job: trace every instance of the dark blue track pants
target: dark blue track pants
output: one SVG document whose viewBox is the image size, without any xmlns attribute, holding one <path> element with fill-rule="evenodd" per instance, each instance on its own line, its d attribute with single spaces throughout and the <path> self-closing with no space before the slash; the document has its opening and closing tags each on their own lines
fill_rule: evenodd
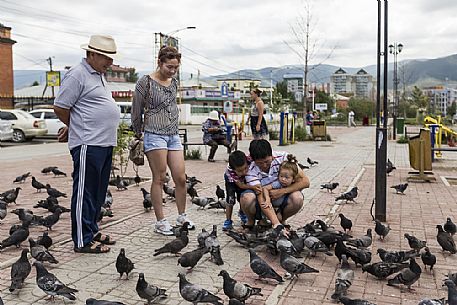
<svg viewBox="0 0 457 305">
<path fill-rule="evenodd" d="M 112 157 L 113 147 L 102 147 L 96 146 L 82 145 L 74 148 L 70 151 L 73 161 L 74 168 L 73 171 L 73 191 L 71 201 L 72 237 L 75 247 L 80 248 L 89 244 L 98 230 L 97 220 L 100 214 L 101 207 L 104 202 L 108 185 L 112 161 Z"/>
</svg>

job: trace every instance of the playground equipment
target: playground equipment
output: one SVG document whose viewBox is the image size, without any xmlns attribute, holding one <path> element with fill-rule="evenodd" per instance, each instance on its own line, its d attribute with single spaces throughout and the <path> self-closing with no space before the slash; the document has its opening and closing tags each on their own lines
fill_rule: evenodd
<svg viewBox="0 0 457 305">
<path fill-rule="evenodd" d="M 290 114 L 287 112 L 281 112 L 280 115 L 279 137 L 279 144 L 280 146 L 284 145 L 293 144 L 295 143 L 295 124 L 297 117 L 297 113 L 293 112 L 295 113 Z"/>
<path fill-rule="evenodd" d="M 441 123 L 441 116 L 438 116 L 437 119 L 427 115 L 424 119 L 424 125 L 431 129 L 431 134 L 432 162 L 436 156 L 438 158 L 442 157 L 442 151 L 455 151 L 455 149 L 449 148 L 442 148 L 442 136 L 444 132 L 444 134 L 448 140 L 448 145 L 453 147 L 454 142 L 454 138 L 457 137 L 457 132 Z"/>
</svg>

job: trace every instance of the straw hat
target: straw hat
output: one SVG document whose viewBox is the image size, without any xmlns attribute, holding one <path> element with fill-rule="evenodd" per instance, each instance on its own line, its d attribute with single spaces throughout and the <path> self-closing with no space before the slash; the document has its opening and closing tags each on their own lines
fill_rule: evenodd
<svg viewBox="0 0 457 305">
<path fill-rule="evenodd" d="M 119 54 L 117 53 L 117 49 L 116 44 L 112 36 L 105 35 L 92 35 L 88 44 L 81 45 L 81 48 L 88 51 L 104 55 L 112 59 L 119 59 Z"/>
<path fill-rule="evenodd" d="M 210 112 L 208 118 L 208 119 L 213 120 L 219 120 L 219 115 L 217 111 L 215 110 L 214 110 Z"/>
</svg>

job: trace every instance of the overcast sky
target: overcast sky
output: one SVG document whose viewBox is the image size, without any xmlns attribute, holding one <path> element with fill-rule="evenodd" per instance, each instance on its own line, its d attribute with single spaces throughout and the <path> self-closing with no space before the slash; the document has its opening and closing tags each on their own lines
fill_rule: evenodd
<svg viewBox="0 0 457 305">
<path fill-rule="evenodd" d="M 12 28 L 12 38 L 18 42 L 14 46 L 14 69 L 44 69 L 48 66 L 45 59 L 52 55 L 55 69 L 60 69 L 79 62 L 84 53 L 78 46 L 87 43 L 91 34 L 98 33 L 110 34 L 115 38 L 123 58 L 116 62 L 122 66 L 132 66 L 141 71 L 153 70 L 154 32 L 169 33 L 188 26 L 196 26 L 195 30 L 185 30 L 175 34 L 180 40 L 184 71 L 194 73 L 200 70 L 202 76 L 228 73 L 239 69 L 268 67 L 304 63 L 296 53 L 302 53 L 292 29 L 298 31 L 306 19 L 306 2 L 310 6 L 311 28 L 310 45 L 316 45 L 309 64 L 325 63 L 345 67 L 362 67 L 376 62 L 377 0 L 311 0 L 307 2 L 296 0 L 178 0 L 171 1 L 145 0 L 116 1 L 98 0 L 59 1 L 54 0 L 0 0 L 0 22 Z M 389 5 L 389 42 L 401 42 L 405 46 L 398 59 L 436 58 L 457 53 L 457 0 L 390 0 Z"/>
</svg>

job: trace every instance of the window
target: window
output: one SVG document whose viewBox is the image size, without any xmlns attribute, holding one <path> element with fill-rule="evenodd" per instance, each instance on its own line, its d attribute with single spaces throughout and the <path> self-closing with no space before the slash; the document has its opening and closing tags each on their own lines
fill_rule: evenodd
<svg viewBox="0 0 457 305">
<path fill-rule="evenodd" d="M 45 112 L 44 119 L 58 119 L 57 115 L 53 112 Z"/>
<path fill-rule="evenodd" d="M 5 120 L 17 120 L 17 118 L 13 113 L 7 112 L 0 112 L 0 119 Z"/>
<path fill-rule="evenodd" d="M 30 114 L 32 115 L 32 116 L 36 118 L 41 118 L 41 112 L 35 112 Z"/>
</svg>

